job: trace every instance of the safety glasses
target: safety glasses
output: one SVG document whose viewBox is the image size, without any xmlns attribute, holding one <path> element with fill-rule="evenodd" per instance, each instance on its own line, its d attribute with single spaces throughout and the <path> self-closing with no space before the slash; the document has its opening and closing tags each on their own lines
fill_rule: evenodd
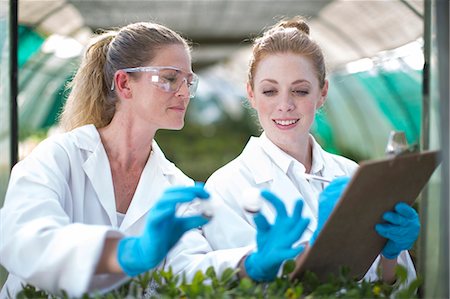
<svg viewBox="0 0 450 299">
<path fill-rule="evenodd" d="M 121 70 L 128 73 L 142 72 L 149 73 L 149 81 L 163 91 L 173 93 L 178 92 L 184 82 L 186 82 L 189 90 L 189 94 L 190 98 L 194 97 L 197 89 L 199 80 L 197 75 L 193 73 L 189 73 L 175 67 L 167 66 L 158 66 L 152 67 L 144 67 L 126 68 Z M 111 86 L 111 90 L 114 90 L 114 79 Z"/>
</svg>

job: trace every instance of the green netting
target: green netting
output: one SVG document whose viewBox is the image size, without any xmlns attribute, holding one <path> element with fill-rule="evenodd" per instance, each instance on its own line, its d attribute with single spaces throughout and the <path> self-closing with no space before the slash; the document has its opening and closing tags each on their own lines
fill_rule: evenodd
<svg viewBox="0 0 450 299">
<path fill-rule="evenodd" d="M 419 144 L 420 140 L 422 93 L 421 88 L 422 84 L 422 72 L 406 68 L 390 71 L 381 68 L 374 71 L 351 74 L 345 73 L 334 73 L 329 76 L 330 85 L 328 97 L 324 110 L 318 114 L 317 118 L 312 130 L 314 134 L 326 150 L 337 153 L 344 153 L 356 160 L 378 157 L 383 156 L 388 135 L 391 130 L 398 130 L 406 132 L 408 144 Z"/>
<path fill-rule="evenodd" d="M 326 112 L 320 110 L 316 116 L 315 121 L 311 130 L 313 134 L 320 144 L 330 152 L 335 153 L 339 152 L 336 145 L 333 135 L 333 129 L 331 125 L 329 120 L 328 120 Z"/>
<path fill-rule="evenodd" d="M 30 59 L 19 72 L 19 87 L 21 100 L 19 107 L 19 137 L 22 139 L 27 137 L 34 132 L 42 131 L 56 123 L 58 114 L 62 106 L 65 99 L 64 89 L 69 76 L 70 78 L 78 64 L 77 58 L 71 59 L 64 59 L 56 56 L 51 53 L 44 53 L 40 51 L 34 55 Z"/>
<path fill-rule="evenodd" d="M 42 128 L 46 128 L 50 127 L 54 125 L 58 122 L 58 118 L 62 108 L 66 100 L 68 95 L 68 91 L 66 88 L 67 83 L 71 80 L 72 80 L 72 76 L 69 76 L 66 80 L 65 82 L 60 88 L 54 95 L 54 99 L 53 104 L 48 112 L 47 116 L 43 121 L 41 126 Z"/>
<path fill-rule="evenodd" d="M 422 105 L 422 85 L 418 78 L 421 78 L 421 71 L 416 78 L 405 72 L 400 71 L 396 72 L 391 72 L 381 71 L 375 75 L 368 73 L 359 73 L 354 75 L 358 80 L 370 93 L 379 107 L 383 114 L 391 123 L 396 130 L 400 130 L 405 132 L 409 143 L 418 143 L 420 139 L 420 133 Z"/>
<path fill-rule="evenodd" d="M 38 52 L 42 45 L 45 39 L 38 34 L 29 27 L 23 25 L 19 25 L 18 30 L 18 68 L 22 68 L 25 64 L 34 54 Z"/>
</svg>

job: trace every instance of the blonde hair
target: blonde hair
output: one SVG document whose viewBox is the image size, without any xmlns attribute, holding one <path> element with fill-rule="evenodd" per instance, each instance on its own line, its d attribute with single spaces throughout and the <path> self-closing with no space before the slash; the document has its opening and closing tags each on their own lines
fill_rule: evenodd
<svg viewBox="0 0 450 299">
<path fill-rule="evenodd" d="M 116 31 L 110 31 L 104 32 L 93 39 L 87 49 L 79 67 L 72 81 L 68 86 L 71 90 L 60 117 L 60 123 L 63 129 L 68 131 L 87 124 L 93 124 L 98 128 L 102 128 L 110 123 L 116 111 L 117 99 L 116 92 L 111 90 L 111 85 L 116 71 L 124 68 L 144 66 L 151 62 L 159 50 L 168 45 L 181 44 L 189 51 L 190 47 L 185 39 L 171 29 L 159 24 L 145 22 L 141 22 L 128 25 Z"/>
<path fill-rule="evenodd" d="M 304 18 L 299 16 L 295 17 L 287 20 L 282 20 L 264 32 L 262 36 L 257 38 L 253 42 L 253 50 L 249 65 L 248 80 L 253 89 L 253 79 L 258 65 L 261 60 L 268 55 L 273 54 L 290 52 L 304 56 L 310 59 L 316 71 L 321 89 L 325 85 L 326 71 L 324 57 L 321 49 L 317 43 L 309 37 L 310 29 Z"/>
</svg>

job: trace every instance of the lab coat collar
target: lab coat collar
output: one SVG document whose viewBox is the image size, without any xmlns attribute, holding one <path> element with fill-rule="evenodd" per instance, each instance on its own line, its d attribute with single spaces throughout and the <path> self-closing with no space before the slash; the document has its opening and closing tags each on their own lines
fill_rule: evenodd
<svg viewBox="0 0 450 299">
<path fill-rule="evenodd" d="M 88 124 L 75 129 L 71 132 L 75 138 L 75 142 L 76 146 L 82 149 L 87 150 L 93 152 L 96 148 L 99 142 L 101 142 L 100 136 L 98 131 L 96 127 L 92 124 Z M 165 157 L 156 141 L 152 139 L 152 150 L 158 153 L 157 156 L 160 156 L 165 159 Z M 170 162 L 167 164 L 171 164 Z"/>
<path fill-rule="evenodd" d="M 267 159 L 267 154 L 263 150 L 260 144 L 260 138 L 252 136 L 243 151 L 241 156 L 243 165 L 246 165 L 250 172 L 251 172 L 256 184 L 259 184 L 273 180 L 272 164 L 270 159 Z"/>
<path fill-rule="evenodd" d="M 312 164 L 310 173 L 313 174 L 321 174 L 324 169 L 324 162 L 322 152 L 324 151 L 311 134 L 309 137 L 312 147 Z"/>
<path fill-rule="evenodd" d="M 270 144 L 264 140 L 265 136 L 261 134 L 261 137 L 252 137 L 249 141 L 241 156 L 242 158 L 242 162 L 251 173 L 257 185 L 269 182 L 271 191 L 282 199 L 285 204 L 288 213 L 292 213 L 293 208 L 297 200 L 302 197 L 299 191 L 286 174 L 293 158 L 283 152 L 278 148 L 271 148 Z M 273 221 L 276 213 L 270 204 L 264 204 L 262 208 L 263 213 L 269 221 Z M 315 218 L 313 214 L 304 215 L 312 220 L 310 221 L 315 221 Z M 275 162 L 271 154 L 274 154 L 279 161 Z M 270 150 L 265 151 L 266 147 Z M 282 176 L 279 172 L 283 172 Z"/>
<path fill-rule="evenodd" d="M 86 150 L 92 152 L 98 150 L 98 146 L 103 147 L 101 141 L 99 133 L 97 129 L 94 125 L 90 124 L 78 128 L 73 131 L 74 141 L 77 147 L 81 149 Z M 160 164 L 162 170 L 165 175 L 171 175 L 175 173 L 177 169 L 174 164 L 167 160 L 165 156 L 159 146 L 154 139 L 152 142 L 152 150 L 155 154 L 155 156 Z"/>
<path fill-rule="evenodd" d="M 156 142 L 152 141 L 152 151 L 143 171 L 134 195 L 121 226 L 120 227 L 121 230 L 126 231 L 138 220 L 148 213 L 149 210 L 161 196 L 163 191 L 170 186 L 169 181 L 166 176 L 174 174 L 174 166 L 165 157 Z M 158 188 L 148 188 L 148 182 L 152 182 L 152 186 L 158 186 Z"/>
<path fill-rule="evenodd" d="M 167 160 L 160 148 L 154 139 L 152 142 L 152 151 L 141 175 L 139 182 L 132 200 L 126 214 L 120 227 L 121 231 L 127 231 L 138 221 L 147 214 L 151 207 L 153 207 L 160 198 L 165 189 L 171 186 L 169 177 L 176 174 L 177 169 L 174 164 Z M 150 181 L 152 186 L 157 186 L 157 188 L 149 188 L 149 183 Z"/>
<path fill-rule="evenodd" d="M 265 133 L 263 132 L 260 137 L 260 141 L 262 149 L 281 170 L 286 174 L 288 173 L 289 167 L 296 165 L 305 173 L 305 166 L 294 158 L 282 150 L 271 141 L 267 137 Z M 312 147 L 312 161 L 311 174 L 320 174 L 324 168 L 324 163 L 322 154 L 323 150 L 319 144 L 316 141 L 312 135 L 309 135 L 310 140 Z"/>
<path fill-rule="evenodd" d="M 90 124 L 75 129 L 69 133 L 73 136 L 75 145 L 79 148 L 87 151 L 94 152 L 99 145 L 101 145 L 101 141 L 99 133 L 97 129 L 94 125 Z"/>
<path fill-rule="evenodd" d="M 261 147 L 263 150 L 270 158 L 284 173 L 287 173 L 290 166 L 291 165 L 294 158 L 289 155 L 282 150 L 277 146 L 270 140 L 268 138 L 265 133 L 266 132 L 263 132 L 260 137 L 260 141 Z"/>
<path fill-rule="evenodd" d="M 115 200 L 112 178 L 109 161 L 105 150 L 101 142 L 98 132 L 94 126 L 86 126 L 76 129 L 78 131 L 76 135 L 74 134 L 78 141 L 76 144 L 79 148 L 91 152 L 84 163 L 83 168 L 93 187 L 101 204 L 105 210 L 110 220 L 112 226 L 117 227 L 117 221 Z"/>
<path fill-rule="evenodd" d="M 273 144 L 263 132 L 260 137 L 251 137 L 247 145 L 242 154 L 243 162 L 248 168 L 251 171 L 256 184 L 259 184 L 273 180 L 273 169 L 274 164 L 278 167 L 286 174 L 292 162 L 291 157 Z M 346 175 L 329 153 L 325 152 L 312 135 L 309 136 L 312 143 L 313 159 L 311 173 L 321 175 L 325 177 L 336 177 Z M 266 159 L 268 155 L 271 159 Z M 271 157 L 272 153 L 275 160 Z"/>
<path fill-rule="evenodd" d="M 94 125 L 87 125 L 76 129 L 76 132 L 72 131 L 75 138 L 75 143 L 78 147 L 91 153 L 83 164 L 83 168 L 93 187 L 101 204 L 108 215 L 112 226 L 117 227 L 117 219 L 114 190 L 111 172 L 104 169 L 110 169 L 109 161 L 97 130 Z M 166 159 L 163 153 L 155 140 L 152 140 L 152 152 L 144 168 L 133 198 L 122 224 L 121 229 L 125 231 L 127 229 L 143 216 L 160 196 L 160 192 L 170 185 L 169 181 L 166 176 L 176 175 L 176 169 L 175 165 Z M 152 182 L 152 185 L 162 187 L 155 189 L 149 189 L 146 182 Z"/>
<path fill-rule="evenodd" d="M 260 138 L 256 137 L 252 137 L 249 141 L 241 156 L 241 161 L 252 174 L 256 184 L 261 184 L 267 182 L 271 182 L 270 190 L 283 199 L 289 213 L 291 213 L 297 199 L 303 198 L 294 184 L 286 174 L 286 168 L 291 164 L 285 158 L 281 158 L 281 162 L 277 165 L 274 160 L 268 156 L 268 154 L 263 148 L 267 145 L 260 139 L 267 138 L 262 135 Z M 332 155 L 324 151 L 311 135 L 313 143 L 313 165 L 312 169 L 325 177 L 332 177 L 345 175 L 339 164 L 334 160 Z M 316 226 L 317 209 L 318 203 L 316 199 L 310 198 L 304 198 L 307 204 L 311 207 L 304 216 L 310 218 L 311 224 L 308 229 L 311 235 Z M 262 209 L 267 218 L 273 220 L 276 215 L 269 205 L 265 204 Z M 280 172 L 285 172 L 281 176 Z"/>
<path fill-rule="evenodd" d="M 285 174 L 287 174 L 289 168 L 293 161 L 295 159 L 283 151 L 270 141 L 267 137 L 263 131 L 260 137 L 251 137 L 242 154 L 243 162 L 248 168 L 251 171 L 256 184 L 259 184 L 274 180 L 274 174 L 278 172 L 274 170 L 274 166 L 280 169 Z"/>
<path fill-rule="evenodd" d="M 159 166 L 160 166 L 161 170 L 164 175 L 174 175 L 177 171 L 177 169 L 175 165 L 166 158 L 164 154 L 155 140 L 153 140 L 152 143 L 152 151 Z"/>
<path fill-rule="evenodd" d="M 317 174 L 329 178 L 335 178 L 340 176 L 344 176 L 347 174 L 343 170 L 331 156 L 333 155 L 323 150 L 319 143 L 316 141 L 312 135 L 309 135 L 312 141 L 313 151 L 313 160 L 311 172 L 313 174 Z"/>
</svg>

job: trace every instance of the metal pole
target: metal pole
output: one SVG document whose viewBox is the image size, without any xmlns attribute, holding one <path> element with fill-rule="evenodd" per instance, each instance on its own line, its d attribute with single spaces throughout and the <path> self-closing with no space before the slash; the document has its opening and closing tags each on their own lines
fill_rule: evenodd
<svg viewBox="0 0 450 299">
<path fill-rule="evenodd" d="M 439 80 L 440 128 L 440 136 L 442 151 L 442 159 L 443 163 L 442 168 L 441 198 L 440 223 L 440 236 L 442 241 L 442 245 L 439 259 L 442 265 L 442 270 L 440 274 L 440 282 L 442 290 L 439 295 L 443 298 L 450 298 L 449 274 L 450 268 L 449 252 L 450 248 L 450 239 L 449 235 L 450 231 L 450 189 L 449 182 L 450 178 L 449 173 L 450 139 L 449 135 L 450 115 L 450 108 L 449 103 L 450 99 L 449 90 L 449 4 L 448 0 L 437 0 L 435 8 L 437 45 L 439 66 L 438 73 Z"/>
<path fill-rule="evenodd" d="M 18 15 L 18 0 L 10 0 L 10 127 L 11 131 L 10 148 L 10 166 L 11 168 L 17 163 L 18 159 L 18 109 L 17 105 L 18 85 Z"/>
<path fill-rule="evenodd" d="M 432 1 L 424 1 L 424 14 L 423 18 L 424 32 L 424 44 L 423 48 L 424 60 L 422 83 L 422 105 L 421 128 L 421 136 L 420 149 L 421 151 L 430 149 L 430 120 L 431 98 L 429 84 L 430 86 L 430 75 L 431 53 L 432 20 L 431 9 Z M 429 238 L 428 234 L 429 230 L 428 226 L 429 222 L 429 210 L 428 195 L 430 191 L 428 187 L 425 187 L 421 194 L 421 200 L 419 205 L 419 209 L 421 217 L 422 226 L 420 236 L 418 243 L 418 273 L 424 277 L 425 281 L 424 286 L 419 289 L 419 298 L 423 298 L 426 291 L 426 287 L 428 283 L 427 279 L 430 279 L 426 275 L 428 271 L 426 260 L 427 260 L 427 245 L 429 242 Z"/>
</svg>

